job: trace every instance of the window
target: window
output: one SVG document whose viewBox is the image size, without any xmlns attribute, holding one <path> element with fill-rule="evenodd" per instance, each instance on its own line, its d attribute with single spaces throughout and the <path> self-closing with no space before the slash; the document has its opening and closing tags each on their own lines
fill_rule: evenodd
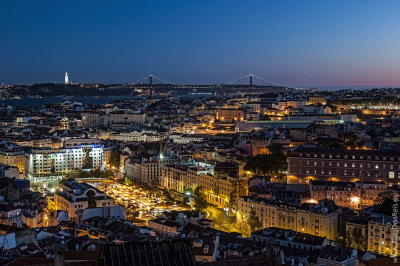
<svg viewBox="0 0 400 266">
<path fill-rule="evenodd" d="M 394 172 L 389 172 L 389 177 L 390 179 L 394 179 Z"/>
</svg>

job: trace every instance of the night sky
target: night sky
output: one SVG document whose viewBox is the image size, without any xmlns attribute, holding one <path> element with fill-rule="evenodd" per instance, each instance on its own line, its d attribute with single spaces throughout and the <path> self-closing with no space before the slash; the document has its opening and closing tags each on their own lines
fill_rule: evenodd
<svg viewBox="0 0 400 266">
<path fill-rule="evenodd" d="M 225 83 L 251 73 L 274 82 L 292 86 L 346 87 L 400 86 L 400 1 L 337 0 L 333 1 L 315 0 L 237 1 L 233 0 L 193 1 L 158 1 L 48 0 L 0 0 L 0 84 L 20 84 L 50 82 L 64 82 L 64 72 L 69 72 L 72 82 L 132 82 L 148 74 L 153 74 L 171 82 L 192 84 L 201 83 Z"/>
</svg>

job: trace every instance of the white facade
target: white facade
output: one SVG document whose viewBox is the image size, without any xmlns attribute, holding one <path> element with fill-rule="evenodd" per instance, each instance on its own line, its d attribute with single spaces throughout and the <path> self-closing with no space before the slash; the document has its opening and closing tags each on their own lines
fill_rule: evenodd
<svg viewBox="0 0 400 266">
<path fill-rule="evenodd" d="M 69 77 L 67 71 L 65 74 L 65 84 L 69 84 L 70 82 L 69 81 Z"/>
<path fill-rule="evenodd" d="M 74 148 L 33 150 L 25 156 L 24 160 L 25 176 L 33 182 L 38 181 L 37 177 L 54 176 L 62 176 L 69 172 L 84 169 L 95 169 L 103 166 L 104 162 L 103 146 L 98 146 L 90 144 L 88 145 L 83 145 Z"/>
<path fill-rule="evenodd" d="M 129 132 L 122 132 L 118 134 L 114 134 L 109 137 L 112 140 L 127 142 L 153 142 L 160 141 L 166 138 L 166 137 L 155 131 L 140 131 L 142 132 L 135 131 L 131 131 Z"/>
<path fill-rule="evenodd" d="M 84 210 L 90 208 L 100 208 L 105 207 L 114 206 L 114 199 L 109 197 L 103 192 L 95 188 L 88 184 L 84 183 L 79 183 L 73 179 L 69 179 L 62 185 L 62 192 L 56 193 L 54 199 L 56 210 L 63 210 L 68 212 L 69 219 L 75 221 L 79 210 Z"/>
</svg>

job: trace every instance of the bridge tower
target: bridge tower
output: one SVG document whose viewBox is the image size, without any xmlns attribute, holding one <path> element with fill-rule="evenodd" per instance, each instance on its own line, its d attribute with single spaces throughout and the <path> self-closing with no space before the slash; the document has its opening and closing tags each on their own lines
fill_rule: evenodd
<svg viewBox="0 0 400 266">
<path fill-rule="evenodd" d="M 154 95 L 153 86 L 153 75 L 150 74 L 148 78 L 149 80 L 149 93 L 151 97 Z"/>
<path fill-rule="evenodd" d="M 251 74 L 249 74 L 249 84 L 251 90 L 253 87 L 253 75 Z"/>
</svg>

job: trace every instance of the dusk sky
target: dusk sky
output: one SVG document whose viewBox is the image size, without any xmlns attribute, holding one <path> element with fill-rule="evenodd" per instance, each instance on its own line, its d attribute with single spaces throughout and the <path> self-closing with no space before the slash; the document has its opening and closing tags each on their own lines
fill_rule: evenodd
<svg viewBox="0 0 400 266">
<path fill-rule="evenodd" d="M 0 0 L 0 84 L 20 84 L 64 81 L 64 72 L 69 72 L 72 82 L 132 82 L 148 74 L 153 74 L 169 81 L 188 84 L 203 83 L 225 83 L 251 73 L 274 82 L 291 86 L 344 87 L 400 86 L 400 1 L 337 0 L 333 1 L 286 1 L 282 0 L 270 1 L 225 1 L 221 0 L 207 1 L 83 1 L 42 0 L 38 1 Z"/>
</svg>

